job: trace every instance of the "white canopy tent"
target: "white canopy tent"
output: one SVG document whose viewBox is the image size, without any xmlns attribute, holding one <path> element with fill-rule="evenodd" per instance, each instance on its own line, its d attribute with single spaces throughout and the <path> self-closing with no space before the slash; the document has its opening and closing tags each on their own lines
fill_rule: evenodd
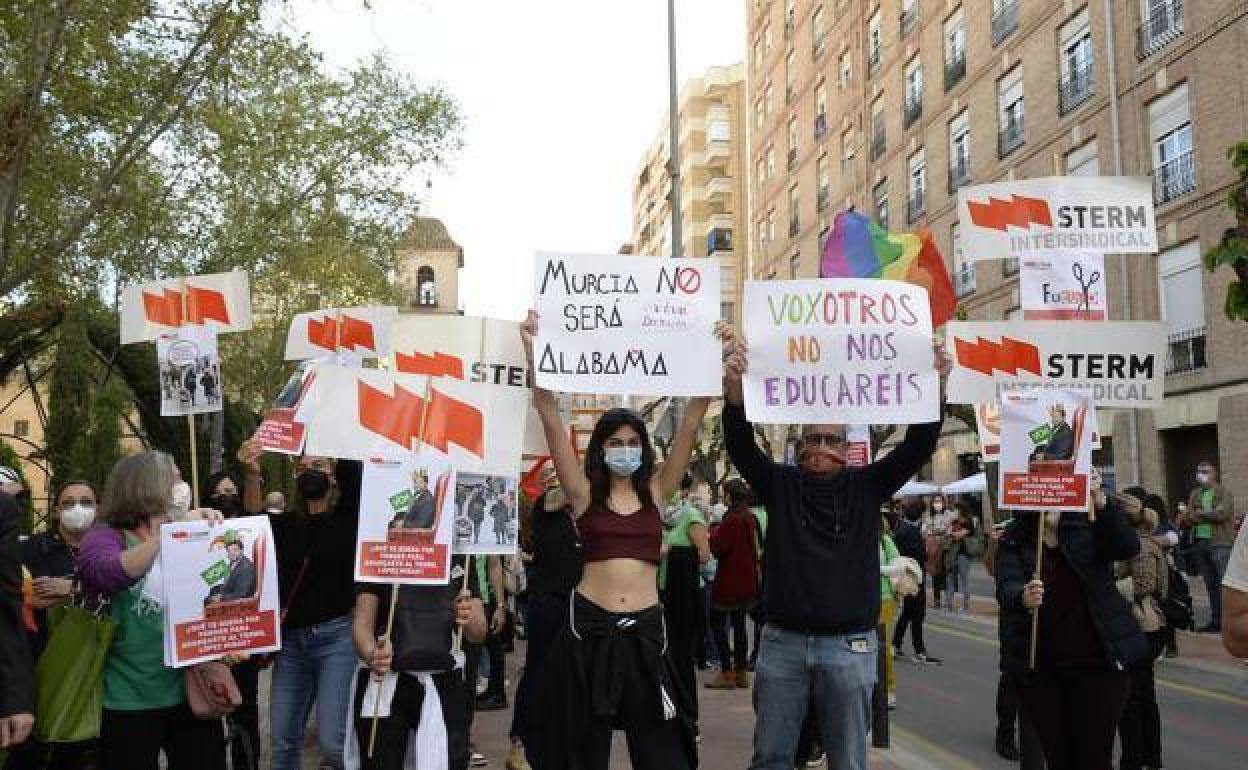
<svg viewBox="0 0 1248 770">
<path fill-rule="evenodd" d="M 973 475 L 948 484 L 940 488 L 944 495 L 953 495 L 981 493 L 986 491 L 986 476 L 984 472 L 980 472 Z"/>
<path fill-rule="evenodd" d="M 939 493 L 941 489 L 938 485 L 911 479 L 896 492 L 893 497 L 898 498 L 914 496 L 918 496 L 931 495 Z"/>
</svg>

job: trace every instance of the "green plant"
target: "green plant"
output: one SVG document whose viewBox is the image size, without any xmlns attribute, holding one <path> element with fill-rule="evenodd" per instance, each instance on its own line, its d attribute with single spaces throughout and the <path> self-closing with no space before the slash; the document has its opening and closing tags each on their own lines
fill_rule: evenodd
<svg viewBox="0 0 1248 770">
<path fill-rule="evenodd" d="M 20 454 L 6 441 L 0 440 L 0 465 L 14 469 L 18 474 L 25 486 L 29 489 L 29 482 L 25 475 Z M 21 532 L 28 534 L 32 531 L 33 519 L 32 499 L 28 498 L 22 506 L 21 517 Z"/>
<path fill-rule="evenodd" d="M 1232 166 L 1240 173 L 1239 183 L 1228 194 L 1228 205 L 1236 215 L 1236 226 L 1226 230 L 1219 244 L 1204 255 L 1205 267 L 1212 272 L 1222 266 L 1228 266 L 1233 270 L 1238 280 L 1232 281 L 1228 286 L 1224 309 L 1228 319 L 1248 321 L 1248 140 L 1229 147 L 1227 154 Z"/>
</svg>

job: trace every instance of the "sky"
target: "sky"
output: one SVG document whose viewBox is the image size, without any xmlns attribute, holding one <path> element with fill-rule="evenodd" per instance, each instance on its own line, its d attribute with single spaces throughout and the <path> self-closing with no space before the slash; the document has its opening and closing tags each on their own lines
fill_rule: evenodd
<svg viewBox="0 0 1248 770">
<path fill-rule="evenodd" d="M 430 181 L 425 212 L 442 219 L 466 253 L 460 281 L 460 303 L 468 314 L 520 319 L 530 304 L 533 254 L 538 250 L 612 254 L 631 237 L 631 183 L 642 154 L 659 132 L 668 106 L 666 6 L 665 0 L 373 0 L 366 10 L 363 0 L 296 0 L 287 12 L 290 24 L 307 33 L 330 67 L 345 67 L 379 49 L 387 54 L 393 66 L 426 84 L 443 86 L 457 101 L 464 117 L 463 148 Z M 745 60 L 745 0 L 677 0 L 677 65 L 681 82 L 711 67 Z"/>
</svg>

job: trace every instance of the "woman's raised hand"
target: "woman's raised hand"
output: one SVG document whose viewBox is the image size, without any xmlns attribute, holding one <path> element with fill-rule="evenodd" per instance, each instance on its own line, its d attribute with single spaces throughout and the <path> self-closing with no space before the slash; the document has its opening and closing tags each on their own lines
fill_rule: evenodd
<svg viewBox="0 0 1248 770">
<path fill-rule="evenodd" d="M 526 318 L 521 324 L 519 329 L 521 338 L 526 354 L 531 373 L 534 368 L 534 356 L 533 349 L 534 339 L 538 332 L 540 317 L 535 309 L 530 309 L 527 314 Z"/>
</svg>

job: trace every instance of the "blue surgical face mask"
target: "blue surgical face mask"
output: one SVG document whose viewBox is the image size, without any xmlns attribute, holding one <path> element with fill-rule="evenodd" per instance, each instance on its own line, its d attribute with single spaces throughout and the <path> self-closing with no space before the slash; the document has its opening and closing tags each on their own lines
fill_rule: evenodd
<svg viewBox="0 0 1248 770">
<path fill-rule="evenodd" d="M 622 477 L 629 477 L 640 468 L 642 460 L 642 448 L 638 446 L 622 446 L 620 447 L 606 447 L 603 452 L 604 461 L 613 474 Z"/>
</svg>

